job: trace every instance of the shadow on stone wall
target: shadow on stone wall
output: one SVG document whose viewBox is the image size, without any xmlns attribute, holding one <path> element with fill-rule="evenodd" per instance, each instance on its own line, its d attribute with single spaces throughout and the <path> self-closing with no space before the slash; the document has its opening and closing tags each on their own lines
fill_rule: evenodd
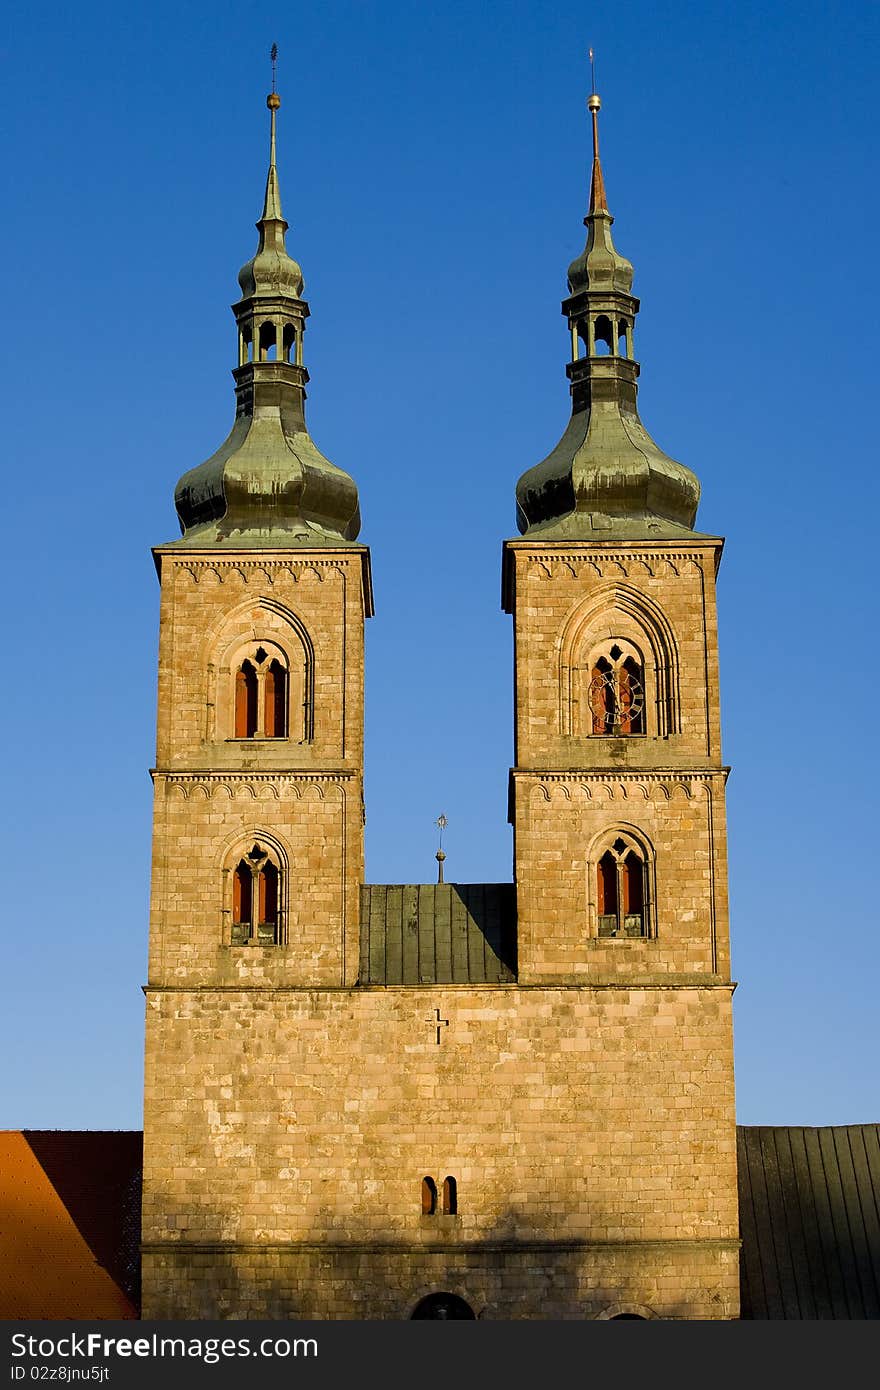
<svg viewBox="0 0 880 1390">
<path fill-rule="evenodd" d="M 673 1249 L 588 1245 L 559 1233 L 559 1226 L 510 1207 L 479 1238 L 463 1238 L 454 1218 L 439 1217 L 435 1234 L 423 1226 L 405 1243 L 376 1240 L 373 1224 L 353 1216 L 345 1230 L 330 1228 L 331 1211 L 318 1212 L 312 1234 L 288 1245 L 247 1243 L 237 1248 L 220 1242 L 186 1248 L 171 1242 L 147 1253 L 144 1316 L 154 1318 L 409 1320 L 422 1300 L 441 1292 L 466 1303 L 477 1319 L 595 1319 L 617 1307 L 653 1309 L 660 1304 L 663 1318 L 727 1317 L 731 1291 L 721 1286 L 721 1266 L 714 1250 L 700 1256 Z M 689 1274 L 691 1282 L 676 1295 L 668 1283 Z M 603 1212 L 596 1211 L 596 1226 L 603 1225 Z"/>
</svg>

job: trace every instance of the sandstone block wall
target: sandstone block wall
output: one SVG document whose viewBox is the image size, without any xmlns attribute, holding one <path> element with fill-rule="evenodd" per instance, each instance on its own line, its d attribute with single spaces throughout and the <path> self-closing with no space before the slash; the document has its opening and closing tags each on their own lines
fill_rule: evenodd
<svg viewBox="0 0 880 1390">
<path fill-rule="evenodd" d="M 497 1316 L 589 1316 L 611 1290 L 617 1299 L 703 1317 L 718 1289 L 727 1316 L 736 1290 L 720 1269 L 736 1246 L 737 1220 L 729 990 L 466 987 L 427 989 L 152 991 L 149 996 L 143 1238 L 151 1259 L 145 1267 L 146 1314 L 159 1317 L 173 1297 L 180 1316 L 201 1316 L 212 1293 L 198 1274 L 202 1254 L 213 1252 L 220 1274 L 213 1307 L 222 1313 L 224 1281 L 248 1285 L 247 1309 L 278 1317 L 255 1289 L 275 1287 L 279 1269 L 313 1271 L 285 1289 L 280 1307 L 309 1309 L 303 1316 L 357 1316 L 355 1296 L 340 1273 L 358 1259 L 364 1316 L 406 1316 L 403 1305 L 448 1284 L 454 1270 L 472 1269 L 476 1283 L 464 1297 L 491 1304 Z M 456 1177 L 458 1216 L 422 1216 L 421 1179 Z M 434 1009 L 449 1021 L 437 1045 Z M 391 1287 L 383 1288 L 387 1260 L 398 1268 Z M 313 1250 L 327 1250 L 327 1260 L 316 1267 Z M 708 1286 L 696 1269 L 713 1269 Z"/>
</svg>

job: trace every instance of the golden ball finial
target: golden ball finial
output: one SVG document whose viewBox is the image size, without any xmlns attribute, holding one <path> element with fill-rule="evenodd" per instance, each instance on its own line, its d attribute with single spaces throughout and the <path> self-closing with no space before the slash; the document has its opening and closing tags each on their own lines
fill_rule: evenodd
<svg viewBox="0 0 880 1390">
<path fill-rule="evenodd" d="M 281 103 L 281 99 L 278 93 L 274 91 L 267 96 L 267 107 L 271 110 L 276 110 L 280 108 Z"/>
<path fill-rule="evenodd" d="M 590 112 L 599 112 L 601 105 L 600 97 L 594 92 L 589 95 L 587 105 Z"/>
</svg>

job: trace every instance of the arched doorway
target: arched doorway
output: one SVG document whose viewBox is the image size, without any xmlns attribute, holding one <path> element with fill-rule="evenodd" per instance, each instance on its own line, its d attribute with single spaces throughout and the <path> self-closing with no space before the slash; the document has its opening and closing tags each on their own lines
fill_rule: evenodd
<svg viewBox="0 0 880 1390">
<path fill-rule="evenodd" d="M 632 1304 L 615 1304 L 607 1307 L 597 1315 L 598 1320 L 636 1320 L 640 1321 L 657 1319 L 657 1315 L 654 1310 L 647 1306 Z"/>
<path fill-rule="evenodd" d="M 475 1314 L 467 1302 L 453 1293 L 439 1292 L 427 1296 L 420 1301 L 411 1315 L 411 1320 L 422 1319 L 449 1320 L 475 1320 Z"/>
</svg>

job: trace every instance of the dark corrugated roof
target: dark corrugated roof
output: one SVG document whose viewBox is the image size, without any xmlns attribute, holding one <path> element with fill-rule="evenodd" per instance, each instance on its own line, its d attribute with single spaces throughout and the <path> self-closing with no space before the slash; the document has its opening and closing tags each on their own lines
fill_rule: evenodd
<svg viewBox="0 0 880 1390">
<path fill-rule="evenodd" d="M 741 1302 L 743 1319 L 880 1319 L 880 1125 L 814 1128 L 784 1127 L 737 1127 L 741 1237 Z"/>
<path fill-rule="evenodd" d="M 516 969 L 516 940 L 514 884 L 478 884 L 364 885 L 361 890 L 360 983 L 388 985 L 479 984 L 514 981 Z"/>
</svg>

